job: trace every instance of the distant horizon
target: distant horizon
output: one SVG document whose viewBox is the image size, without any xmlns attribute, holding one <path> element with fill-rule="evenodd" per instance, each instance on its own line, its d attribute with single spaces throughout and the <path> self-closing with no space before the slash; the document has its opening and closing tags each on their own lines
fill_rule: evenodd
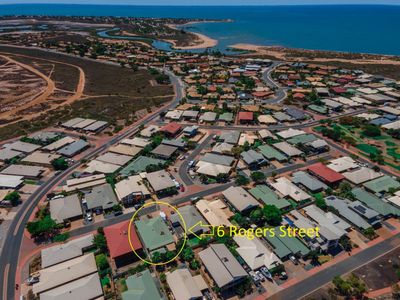
<svg viewBox="0 0 400 300">
<path fill-rule="evenodd" d="M 55 5 L 88 5 L 131 6 L 186 6 L 190 7 L 203 6 L 348 6 L 352 5 L 365 6 L 400 6 L 400 0 L 387 0 L 377 3 L 373 0 L 293 0 L 250 0 L 246 1 L 240 0 L 193 0 L 189 1 L 185 0 L 147 0 L 145 4 L 138 0 L 118 0 L 114 2 L 109 0 L 38 0 L 0 0 L 0 5 L 40 5 L 44 4 Z"/>
</svg>

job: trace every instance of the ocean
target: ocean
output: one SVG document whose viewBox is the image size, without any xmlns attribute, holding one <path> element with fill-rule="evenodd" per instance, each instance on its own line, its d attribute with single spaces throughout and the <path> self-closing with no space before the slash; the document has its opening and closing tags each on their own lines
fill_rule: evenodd
<svg viewBox="0 0 400 300">
<path fill-rule="evenodd" d="M 185 26 L 189 30 L 201 33 L 218 40 L 220 44 L 215 48 L 221 50 L 232 44 L 243 43 L 262 45 L 276 45 L 297 48 L 371 53 L 400 55 L 400 41 L 399 37 L 400 21 L 400 6 L 368 5 L 331 5 L 309 6 L 241 6 L 223 7 L 215 6 L 211 7 L 203 6 L 194 7 L 180 6 L 135 6 L 101 5 L 38 4 L 13 4 L 9 5 L 0 5 L 0 15 L 43 15 L 84 16 L 115 16 L 148 17 L 194 18 L 217 19 L 230 19 L 235 22 L 223 23 L 202 23 Z"/>
</svg>

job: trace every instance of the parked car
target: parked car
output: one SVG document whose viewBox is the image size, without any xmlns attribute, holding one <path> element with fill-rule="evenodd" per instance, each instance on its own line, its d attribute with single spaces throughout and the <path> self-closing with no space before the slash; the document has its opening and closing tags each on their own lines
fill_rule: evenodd
<svg viewBox="0 0 400 300">
<path fill-rule="evenodd" d="M 88 214 L 87 212 L 85 217 L 87 221 L 91 222 L 93 220 L 92 215 L 92 214 L 88 212 Z"/>
<path fill-rule="evenodd" d="M 33 277 L 29 277 L 26 282 L 28 285 L 32 285 L 39 282 L 39 277 L 31 276 Z"/>
<path fill-rule="evenodd" d="M 286 272 L 282 271 L 279 276 L 279 277 L 281 280 L 285 280 L 288 279 L 288 276 Z"/>
<path fill-rule="evenodd" d="M 297 259 L 294 255 L 292 255 L 289 257 L 290 259 L 293 263 L 293 264 L 298 265 L 299 263 Z"/>
<path fill-rule="evenodd" d="M 263 283 L 265 281 L 265 277 L 264 276 L 260 271 L 256 271 L 255 273 L 261 280 Z"/>
<path fill-rule="evenodd" d="M 262 267 L 260 270 L 263 275 L 269 280 L 272 280 L 272 275 L 266 267 Z"/>
<path fill-rule="evenodd" d="M 254 282 L 256 283 L 260 281 L 261 279 L 262 278 L 258 278 L 260 277 L 256 275 L 254 271 L 250 271 L 249 274 Z"/>
</svg>

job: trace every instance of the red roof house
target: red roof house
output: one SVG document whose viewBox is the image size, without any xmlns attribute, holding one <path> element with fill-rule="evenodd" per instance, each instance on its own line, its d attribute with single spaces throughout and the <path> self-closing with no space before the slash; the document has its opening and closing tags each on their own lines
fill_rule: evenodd
<svg viewBox="0 0 400 300">
<path fill-rule="evenodd" d="M 294 99 L 302 100 L 305 99 L 305 95 L 302 93 L 295 93 L 293 96 Z"/>
<path fill-rule="evenodd" d="M 328 184 L 333 185 L 337 184 L 338 183 L 345 178 L 343 175 L 329 168 L 325 165 L 322 163 L 317 163 L 308 167 L 308 171 L 321 180 Z"/>
<path fill-rule="evenodd" d="M 107 245 L 109 250 L 110 256 L 114 260 L 117 267 L 120 267 L 129 264 L 138 260 L 139 258 L 134 254 L 132 249 L 129 243 L 128 237 L 128 233 L 129 221 L 127 221 L 104 228 L 104 233 L 107 241 Z M 139 255 L 142 253 L 142 245 L 133 225 L 130 230 L 132 247 L 137 251 Z"/>
<path fill-rule="evenodd" d="M 167 124 L 160 129 L 160 130 L 168 135 L 173 136 L 177 135 L 180 131 L 181 130 L 181 126 L 177 123 L 176 122 L 172 122 L 168 124 Z"/>
<path fill-rule="evenodd" d="M 341 87 L 333 87 L 331 90 L 336 94 L 342 94 L 347 92 L 347 90 Z"/>
<path fill-rule="evenodd" d="M 238 117 L 238 121 L 241 123 L 249 123 L 253 122 L 253 112 L 245 112 L 241 111 L 240 113 L 239 111 Z"/>
</svg>

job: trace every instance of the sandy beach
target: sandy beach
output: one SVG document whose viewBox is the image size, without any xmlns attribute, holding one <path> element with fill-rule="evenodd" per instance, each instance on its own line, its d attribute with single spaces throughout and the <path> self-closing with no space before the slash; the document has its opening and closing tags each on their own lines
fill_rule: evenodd
<svg viewBox="0 0 400 300">
<path fill-rule="evenodd" d="M 218 41 L 207 36 L 206 35 L 190 31 L 189 30 L 190 33 L 195 35 L 197 38 L 193 42 L 192 40 L 190 45 L 184 46 L 178 46 L 176 45 L 176 41 L 172 40 L 165 40 L 173 44 L 173 49 L 186 50 L 201 49 L 206 48 L 210 48 L 215 47 L 218 43 Z M 172 24 L 168 24 L 168 26 L 174 29 L 179 30 L 179 29 L 176 25 Z M 190 22 L 185 24 L 186 25 L 190 24 L 203 23 L 201 22 Z"/>
</svg>

